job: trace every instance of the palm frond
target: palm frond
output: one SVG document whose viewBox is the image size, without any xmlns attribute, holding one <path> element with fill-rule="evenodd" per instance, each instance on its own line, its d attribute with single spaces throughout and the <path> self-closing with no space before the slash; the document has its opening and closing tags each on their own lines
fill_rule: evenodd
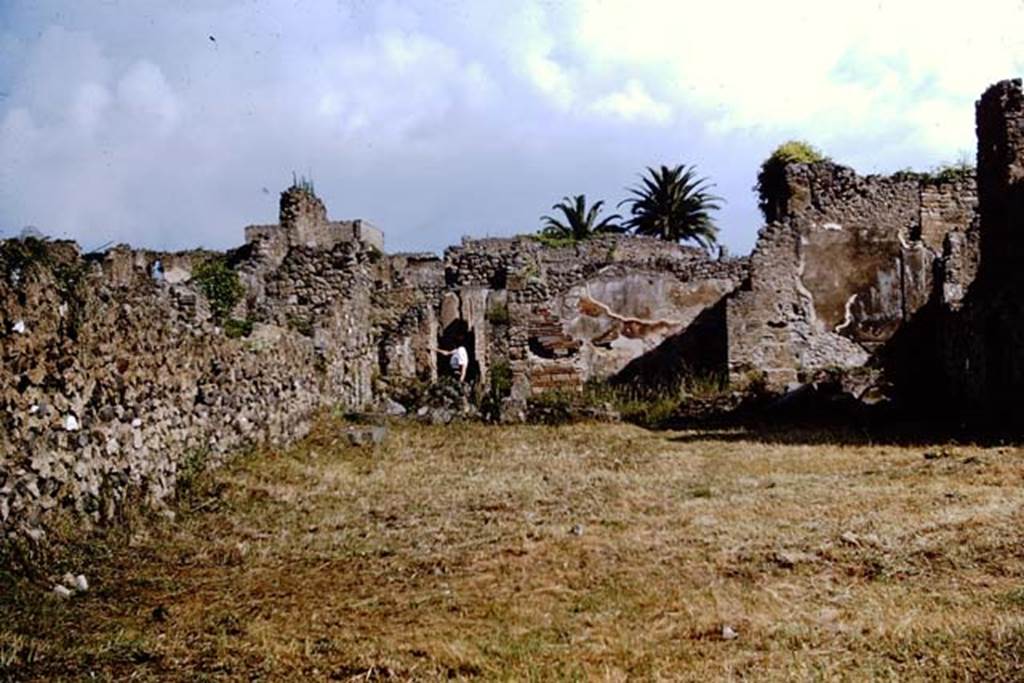
<svg viewBox="0 0 1024 683">
<path fill-rule="evenodd" d="M 693 241 L 706 248 L 713 246 L 717 240 L 717 230 L 711 217 L 712 212 L 719 210 L 724 199 L 709 192 L 714 186 L 709 180 L 698 175 L 695 167 L 662 165 L 658 168 L 648 167 L 639 185 L 627 189 L 630 195 L 618 205 L 628 205 L 631 218 L 624 225 L 638 235 L 652 236 L 671 241 Z"/>
</svg>

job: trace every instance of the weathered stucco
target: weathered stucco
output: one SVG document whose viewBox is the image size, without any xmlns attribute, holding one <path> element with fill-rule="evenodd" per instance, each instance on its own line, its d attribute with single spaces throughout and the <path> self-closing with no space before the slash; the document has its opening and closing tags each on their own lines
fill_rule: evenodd
<svg viewBox="0 0 1024 683">
<path fill-rule="evenodd" d="M 751 258 L 750 281 L 728 301 L 729 363 L 733 379 L 753 371 L 766 373 L 770 383 L 779 387 L 798 380 L 803 374 L 831 367 L 856 367 L 864 364 L 931 298 L 936 253 L 932 246 L 951 230 L 966 228 L 973 218 L 975 196 L 972 177 L 966 176 L 954 182 L 937 182 L 927 177 L 913 174 L 861 177 L 848 168 L 826 162 L 815 164 L 795 164 L 785 168 L 787 199 L 775 201 L 779 220 L 763 229 Z"/>
<path fill-rule="evenodd" d="M 654 350 L 671 336 L 681 333 L 697 316 L 735 288 L 747 273 L 745 259 L 712 260 L 701 250 L 644 238 L 609 235 L 571 247 L 551 249 L 529 238 L 466 240 L 446 253 L 446 279 L 454 297 L 482 287 L 487 293 L 484 316 L 462 316 L 475 335 L 477 359 L 483 372 L 496 363 L 507 365 L 512 372 L 513 400 L 520 400 L 554 389 L 579 389 L 586 381 L 611 378 L 636 359 Z M 499 311 L 502 324 L 493 325 L 493 311 Z"/>
</svg>

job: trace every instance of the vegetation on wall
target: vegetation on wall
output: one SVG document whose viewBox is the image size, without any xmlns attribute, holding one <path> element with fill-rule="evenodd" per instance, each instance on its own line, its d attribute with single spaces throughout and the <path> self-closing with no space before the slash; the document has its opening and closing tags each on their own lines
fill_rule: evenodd
<svg viewBox="0 0 1024 683">
<path fill-rule="evenodd" d="M 222 257 L 211 257 L 195 268 L 192 274 L 192 280 L 208 301 L 214 318 L 218 321 L 224 320 L 239 301 L 244 293 L 244 288 L 238 277 L 237 273 L 229 267 Z"/>
<path fill-rule="evenodd" d="M 629 189 L 631 196 L 619 204 L 629 206 L 631 217 L 624 225 L 638 235 L 649 236 L 674 242 L 692 241 L 706 248 L 712 247 L 717 241 L 718 230 L 711 217 L 712 213 L 720 208 L 723 199 L 709 192 L 713 186 L 706 177 L 697 176 L 696 167 L 683 165 L 672 167 L 663 165 L 656 169 L 648 167 L 646 176 L 641 176 L 641 184 Z"/>
<path fill-rule="evenodd" d="M 497 361 L 490 369 L 488 375 L 489 385 L 485 391 L 481 391 L 477 401 L 481 414 L 486 420 L 494 422 L 500 419 L 503 401 L 511 395 L 513 384 L 513 374 L 510 365 L 504 361 Z"/>
<path fill-rule="evenodd" d="M 230 318 L 223 323 L 224 331 L 226 336 L 234 339 L 247 337 L 251 335 L 253 328 L 253 321 L 246 319 L 242 319 Z"/>
<path fill-rule="evenodd" d="M 503 303 L 496 303 L 489 307 L 486 313 L 486 318 L 489 324 L 497 326 L 500 325 L 508 325 L 510 321 L 510 312 L 507 304 Z"/>
<path fill-rule="evenodd" d="M 769 223 L 778 218 L 779 207 L 775 205 L 775 199 L 786 193 L 784 169 L 791 164 L 811 164 L 830 160 L 822 152 L 808 142 L 801 140 L 790 140 L 778 146 L 761 165 L 754 188 L 759 198 L 759 207 Z"/>
<path fill-rule="evenodd" d="M 315 187 L 312 178 L 307 178 L 304 176 L 297 176 L 293 170 L 292 177 L 292 187 L 302 190 L 312 195 L 315 195 Z"/>
<path fill-rule="evenodd" d="M 0 265 L 8 276 L 21 273 L 28 267 L 36 263 L 48 265 L 50 261 L 46 241 L 32 237 L 22 239 L 12 239 L 0 241 Z"/>
<path fill-rule="evenodd" d="M 964 179 L 973 177 L 976 172 L 976 168 L 969 156 L 964 154 L 955 162 L 944 163 L 934 167 L 928 175 L 929 179 L 941 182 L 956 182 Z"/>
<path fill-rule="evenodd" d="M 16 285 L 25 278 L 52 277 L 52 282 L 67 308 L 65 314 L 61 316 L 61 331 L 76 340 L 82 304 L 79 288 L 88 270 L 87 262 L 77 257 L 61 257 L 59 253 L 51 252 L 51 245 L 46 239 L 34 237 L 22 237 L 16 239 L 0 240 L 0 272 L 5 273 L 6 278 L 11 285 Z"/>
</svg>

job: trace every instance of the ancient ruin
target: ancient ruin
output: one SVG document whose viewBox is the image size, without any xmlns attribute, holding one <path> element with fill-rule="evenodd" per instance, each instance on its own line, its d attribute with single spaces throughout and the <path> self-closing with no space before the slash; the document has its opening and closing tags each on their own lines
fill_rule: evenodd
<svg viewBox="0 0 1024 683">
<path fill-rule="evenodd" d="M 860 367 L 930 300 L 935 285 L 934 271 L 948 233 L 965 231 L 973 220 L 977 199 L 974 174 L 964 173 L 947 179 L 907 173 L 886 177 L 857 175 L 853 170 L 827 162 L 815 164 L 796 164 L 785 167 L 781 196 L 771 197 L 773 221 L 762 230 L 751 258 L 750 277 L 727 305 L 729 371 L 733 378 L 752 371 L 763 372 L 773 386 L 786 386 L 819 369 Z"/>
<path fill-rule="evenodd" d="M 4 413 L 0 439 L 0 529 L 36 537 L 59 512 L 100 520 L 115 518 L 122 504 L 138 496 L 156 505 L 172 494 L 177 477 L 252 444 L 289 442 L 304 433 L 319 408 L 371 409 L 407 382 L 432 383 L 445 371 L 436 351 L 460 337 L 470 349 L 470 380 L 482 388 L 500 374 L 509 384 L 500 397 L 503 417 L 514 420 L 530 398 L 552 390 L 576 391 L 589 382 L 659 380 L 695 372 L 719 373 L 735 382 L 754 373 L 778 391 L 800 383 L 816 371 L 874 366 L 888 372 L 903 396 L 926 395 L 950 405 L 1016 416 L 1015 392 L 1024 382 L 1020 258 L 1024 250 L 1024 101 L 1019 80 L 993 85 L 978 102 L 978 172 L 939 176 L 909 173 L 864 177 L 831 162 L 789 165 L 776 194 L 765 198 L 770 218 L 749 258 L 712 258 L 702 250 L 635 236 L 603 236 L 571 246 L 552 248 L 531 237 L 468 240 L 437 254 L 384 254 L 383 233 L 365 221 L 332 221 L 311 189 L 297 184 L 281 194 L 279 224 L 245 228 L 245 245 L 222 254 L 206 252 L 161 253 L 124 247 L 84 255 L 75 243 L 29 239 L 0 242 L 0 406 Z"/>
</svg>

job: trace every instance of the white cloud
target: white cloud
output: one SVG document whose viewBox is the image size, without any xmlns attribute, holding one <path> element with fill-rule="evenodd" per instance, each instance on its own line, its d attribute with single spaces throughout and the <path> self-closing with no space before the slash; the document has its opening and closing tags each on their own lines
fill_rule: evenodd
<svg viewBox="0 0 1024 683">
<path fill-rule="evenodd" d="M 972 127 L 964 124 L 974 98 L 987 83 L 1016 74 L 1024 64 L 1024 42 L 1019 39 L 1020 26 L 1024 26 L 1024 4 L 1013 0 L 995 0 L 983 3 L 937 3 L 919 0 L 895 2 L 822 2 L 818 0 L 780 0 L 764 3 L 724 0 L 699 6 L 676 2 L 648 2 L 639 7 L 632 0 L 583 0 L 579 8 L 579 50 L 594 68 L 609 72 L 620 69 L 647 74 L 662 84 L 660 95 L 700 108 L 711 129 L 725 134 L 744 128 L 781 131 L 801 130 L 806 137 L 839 142 L 871 131 L 905 127 L 921 146 L 940 152 L 971 139 Z"/>
<path fill-rule="evenodd" d="M 147 61 L 140 61 L 133 65 L 118 82 L 116 91 L 119 104 L 130 118 L 136 119 L 142 124 L 150 127 L 161 136 L 167 135 L 173 128 L 179 119 L 180 107 L 177 96 L 173 93 L 160 68 Z"/>
<path fill-rule="evenodd" d="M 581 192 L 614 203 L 642 167 L 660 163 L 698 163 L 728 199 L 722 231 L 734 252 L 749 247 L 760 221 L 749 189 L 762 157 L 783 138 L 808 138 L 838 160 L 869 170 L 930 165 L 973 147 L 973 101 L 987 84 L 1024 70 L 1024 4 L 1014 0 L 953 4 L 919 0 L 785 0 L 757 3 L 729 0 L 703 4 L 628 0 L 523 0 L 513 3 L 440 0 L 251 0 L 109 3 L 9 0 L 0 4 L 0 228 L 13 231 L 28 223 L 93 244 L 113 239 L 164 247 L 237 244 L 243 224 L 273 218 L 276 193 L 295 171 L 313 174 L 334 215 L 373 218 L 385 228 L 391 248 L 439 248 L 462 235 L 531 230 L 553 200 Z"/>
<path fill-rule="evenodd" d="M 660 124 L 666 123 L 671 119 L 672 111 L 670 106 L 654 99 L 641 82 L 631 79 L 623 88 L 601 98 L 594 102 L 593 109 L 599 113 L 612 116 L 629 122 L 644 121 Z"/>
<path fill-rule="evenodd" d="M 548 56 L 540 53 L 526 55 L 525 62 L 525 69 L 532 83 L 557 106 L 563 109 L 567 109 L 572 105 L 575 98 L 574 88 L 571 78 L 563 67 Z"/>
</svg>

